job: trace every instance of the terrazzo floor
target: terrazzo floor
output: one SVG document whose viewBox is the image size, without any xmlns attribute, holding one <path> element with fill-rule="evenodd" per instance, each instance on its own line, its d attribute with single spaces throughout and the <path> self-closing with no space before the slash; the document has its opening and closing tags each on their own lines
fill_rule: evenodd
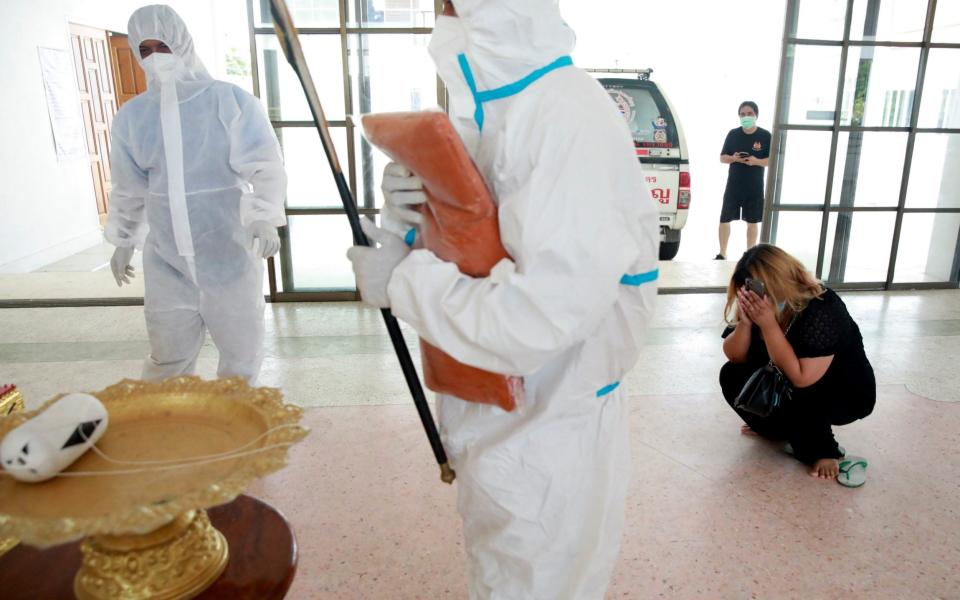
<svg viewBox="0 0 960 600">
<path fill-rule="evenodd" d="M 843 294 L 861 329 L 880 384 L 876 411 L 867 419 L 836 430 L 847 451 L 870 458 L 868 483 L 857 491 L 807 477 L 804 468 L 773 444 L 739 435 L 739 420 L 723 403 L 716 380 L 722 360 L 719 337 L 724 299 L 721 295 L 662 295 L 637 368 L 623 382 L 632 403 L 633 473 L 623 545 L 608 598 L 927 598 L 960 599 L 960 467 L 954 456 L 960 436 L 960 291 Z M 287 400 L 309 408 L 304 416 L 313 433 L 293 450 L 289 467 L 254 484 L 249 491 L 284 511 L 297 533 L 301 551 L 299 571 L 288 598 L 466 598 L 463 547 L 454 490 L 440 483 L 378 313 L 354 303 L 268 305 L 267 357 L 259 383 L 283 388 Z M 137 377 L 148 347 L 141 307 L 0 309 L 0 382 L 17 382 L 32 407 L 58 392 L 101 389 L 125 377 Z M 198 364 L 201 376 L 213 376 L 217 353 L 208 340 Z M 418 350 L 411 331 L 404 329 L 415 358 Z"/>
<path fill-rule="evenodd" d="M 960 405 L 937 403 L 909 393 L 903 386 L 881 386 L 876 412 L 864 421 L 838 429 L 838 439 L 852 452 L 867 454 L 871 460 L 868 484 L 857 490 L 810 478 L 803 467 L 773 444 L 739 435 L 739 422 L 718 394 L 632 396 L 633 470 L 622 549 L 607 598 L 747 599 L 950 599 L 960 597 L 960 565 L 958 487 L 960 475 L 944 456 L 958 443 Z M 250 491 L 284 512 L 297 532 L 301 553 L 299 570 L 289 597 L 298 599 L 465 598 L 465 568 L 460 524 L 455 509 L 455 490 L 440 482 L 414 411 L 404 406 L 350 406 L 308 411 L 306 420 L 312 431 L 307 442 L 293 449 L 290 467 L 254 484 Z"/>
</svg>

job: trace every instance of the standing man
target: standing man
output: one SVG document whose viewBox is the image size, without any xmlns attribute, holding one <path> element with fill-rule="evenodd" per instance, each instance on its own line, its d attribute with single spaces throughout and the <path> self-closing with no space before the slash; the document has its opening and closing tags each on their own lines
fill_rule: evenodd
<svg viewBox="0 0 960 600">
<path fill-rule="evenodd" d="M 733 129 L 727 134 L 720 157 L 721 162 L 730 165 L 720 218 L 719 233 L 720 252 L 714 260 L 726 260 L 728 243 L 731 229 L 729 222 L 742 219 L 747 222 L 747 249 L 756 245 L 758 237 L 758 225 L 762 221 L 764 200 L 764 168 L 768 165 L 771 137 L 771 132 L 756 126 L 758 111 L 757 103 L 745 100 L 738 109 L 741 127 Z"/>
<path fill-rule="evenodd" d="M 560 16 L 556 0 L 453 0 L 437 20 L 428 49 L 449 92 L 451 120 L 496 199 L 502 243 L 512 259 L 502 259 L 487 278 L 471 278 L 425 249 L 409 250 L 398 235 L 363 223 L 380 248 L 354 247 L 349 252 L 363 301 L 392 310 L 396 317 L 410 324 L 423 338 L 462 363 L 496 373 L 523 377 L 524 395 L 515 411 L 440 395 L 437 404 L 442 440 L 457 474 L 458 508 L 463 519 L 470 599 L 603 599 L 619 550 L 629 476 L 629 401 L 619 382 L 634 365 L 655 300 L 659 238 L 657 205 L 650 197 L 624 120 L 600 84 L 569 61 L 576 37 Z M 384 176 L 385 213 L 402 220 L 422 198 L 422 184 L 405 169 L 392 164 Z M 406 227 L 416 226 L 416 218 L 406 218 Z"/>
<path fill-rule="evenodd" d="M 160 379 L 192 373 L 208 329 L 220 353 L 218 376 L 243 376 L 253 385 L 262 363 L 264 330 L 263 259 L 279 250 L 277 227 L 285 224 L 284 206 L 286 179 L 277 138 L 257 98 L 231 84 L 212 79 L 195 53 L 190 33 L 176 12 L 166 5 L 152 5 L 135 10 L 128 23 L 129 41 L 147 77 L 148 90 L 123 105 L 113 121 L 111 153 L 113 184 L 105 238 L 116 247 L 110 266 L 119 286 L 134 274 L 130 262 L 136 246 L 143 246 L 145 320 L 152 350 L 143 367 L 143 379 Z"/>
</svg>

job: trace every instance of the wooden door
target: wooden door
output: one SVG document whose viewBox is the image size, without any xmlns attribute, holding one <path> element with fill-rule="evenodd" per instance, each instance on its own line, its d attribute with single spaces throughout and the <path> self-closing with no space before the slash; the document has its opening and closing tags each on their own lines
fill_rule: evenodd
<svg viewBox="0 0 960 600">
<path fill-rule="evenodd" d="M 129 45 L 127 34 L 112 33 L 109 35 L 114 81 L 116 88 L 116 100 L 117 108 L 121 107 L 126 101 L 145 91 L 147 87 L 145 75 Z"/>
<path fill-rule="evenodd" d="M 96 206 L 101 224 L 106 222 L 109 194 L 111 189 L 109 156 L 110 148 L 110 126 L 117 109 L 115 97 L 109 47 L 106 31 L 71 23 L 71 45 L 74 57 L 81 108 L 85 127 L 91 170 L 96 198 Z"/>
</svg>

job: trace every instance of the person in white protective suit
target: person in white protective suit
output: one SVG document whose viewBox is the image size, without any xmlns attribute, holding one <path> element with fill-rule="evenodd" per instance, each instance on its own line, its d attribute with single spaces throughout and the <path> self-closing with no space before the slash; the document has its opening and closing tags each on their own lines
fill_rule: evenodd
<svg viewBox="0 0 960 600">
<path fill-rule="evenodd" d="M 645 184 L 624 119 L 601 86 L 569 61 L 575 35 L 562 19 L 555 0 L 455 0 L 436 21 L 429 49 L 449 93 L 451 119 L 497 200 L 501 239 L 512 260 L 503 259 L 486 278 L 471 278 L 425 249 L 410 250 L 399 235 L 419 221 L 412 207 L 424 200 L 421 182 L 400 165 L 388 165 L 384 179 L 384 230 L 364 223 L 379 248 L 354 247 L 348 251 L 364 301 L 390 309 L 428 341 L 463 363 L 498 373 L 524 376 L 524 399 L 514 412 L 441 395 L 436 403 L 442 439 L 456 473 L 469 567 L 470 598 L 510 599 L 600 599 L 604 595 L 619 549 L 629 474 L 628 403 L 619 381 L 636 363 L 644 329 L 655 304 L 658 251 L 658 210 Z"/>
<path fill-rule="evenodd" d="M 129 41 L 147 77 L 148 90 L 124 104 L 113 121 L 111 158 L 113 182 L 105 238 L 117 247 L 110 264 L 119 286 L 134 273 L 130 263 L 135 247 L 142 247 L 145 282 L 145 317 L 152 350 L 143 368 L 144 379 L 158 379 L 193 373 L 207 328 L 220 353 L 218 376 L 242 376 L 254 383 L 262 363 L 264 334 L 263 259 L 280 248 L 276 228 L 285 224 L 284 206 L 286 179 L 277 138 L 258 99 L 233 85 L 212 79 L 197 56 L 183 20 L 169 6 L 153 5 L 135 10 L 128 23 Z"/>
</svg>

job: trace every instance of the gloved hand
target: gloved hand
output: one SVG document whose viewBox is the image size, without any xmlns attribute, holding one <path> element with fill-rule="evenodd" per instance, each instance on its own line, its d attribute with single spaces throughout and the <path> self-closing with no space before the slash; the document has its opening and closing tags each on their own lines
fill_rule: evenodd
<svg viewBox="0 0 960 600">
<path fill-rule="evenodd" d="M 252 221 L 247 228 L 247 232 L 249 237 L 248 242 L 250 246 L 256 250 L 258 255 L 263 258 L 267 258 L 276 254 L 280 248 L 280 240 L 277 232 L 277 228 L 265 221 Z M 259 240 L 259 249 L 257 250 L 254 244 L 254 240 Z"/>
<path fill-rule="evenodd" d="M 135 251 L 135 247 L 117 247 L 112 256 L 110 262 L 110 267 L 116 282 L 119 288 L 124 283 L 131 284 L 130 278 L 135 277 L 134 273 L 134 269 L 130 264 Z"/>
<path fill-rule="evenodd" d="M 426 197 L 421 179 L 414 175 L 405 167 L 399 163 L 391 162 L 385 166 L 381 187 L 385 200 L 382 212 L 382 222 L 385 229 L 401 236 L 405 235 L 410 228 L 416 227 L 423 223 L 423 217 L 416 207 L 426 202 Z"/>
<path fill-rule="evenodd" d="M 379 308 L 389 308 L 388 284 L 394 269 L 411 251 L 402 238 L 386 230 L 379 228 L 369 219 L 361 219 L 362 229 L 373 245 L 369 247 L 361 246 L 354 246 L 347 251 L 347 256 L 352 264 L 362 301 Z"/>
</svg>

